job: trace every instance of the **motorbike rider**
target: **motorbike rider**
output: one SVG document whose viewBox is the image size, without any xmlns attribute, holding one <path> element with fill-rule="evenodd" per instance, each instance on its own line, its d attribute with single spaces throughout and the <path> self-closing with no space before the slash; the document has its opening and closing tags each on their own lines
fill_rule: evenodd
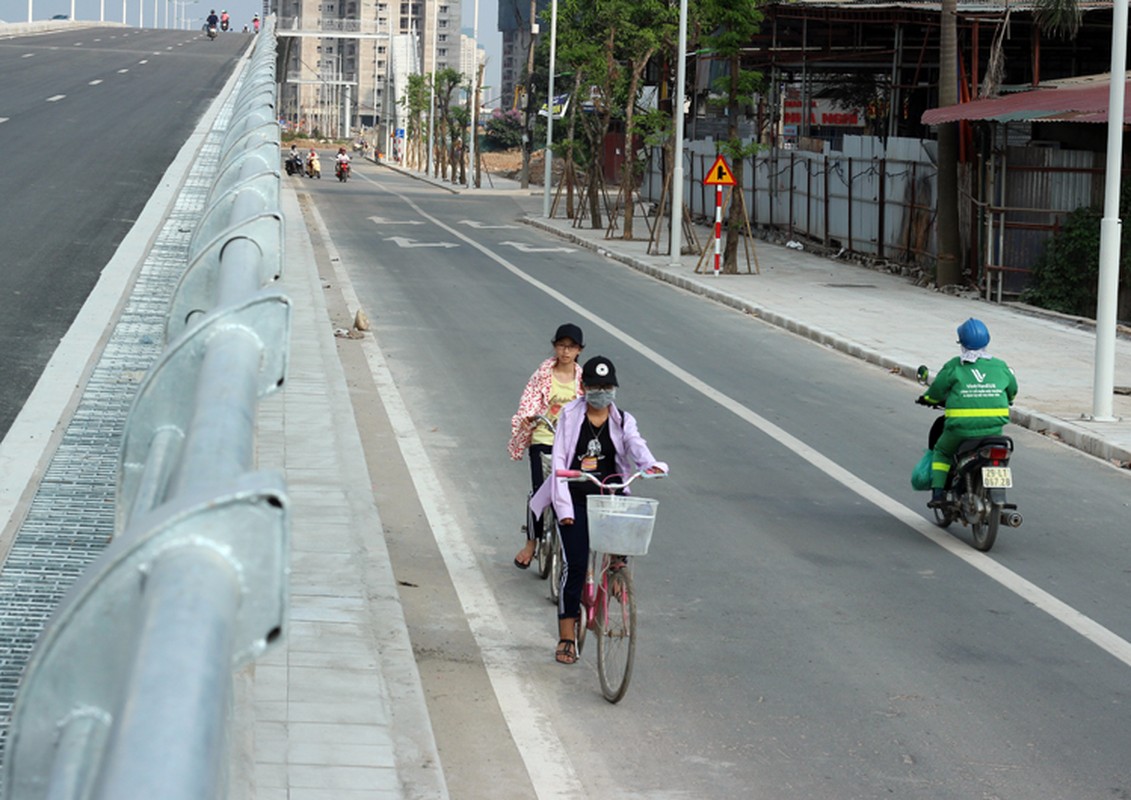
<svg viewBox="0 0 1131 800">
<path fill-rule="evenodd" d="M 219 18 L 216 14 L 215 9 L 209 11 L 210 12 L 207 18 L 207 26 L 210 28 L 217 28 L 219 22 Z"/>
<path fill-rule="evenodd" d="M 226 31 L 229 29 L 230 21 L 230 15 L 226 10 L 222 10 L 220 17 L 220 21 L 222 30 Z"/>
<path fill-rule="evenodd" d="M 933 447 L 931 466 L 932 499 L 927 505 L 932 508 L 941 507 L 945 501 L 945 486 L 952 463 L 953 455 L 963 440 L 1001 435 L 1003 425 L 1009 421 L 1009 406 L 1013 403 L 1018 387 L 1014 373 L 1004 361 L 990 355 L 986 350 L 990 341 L 989 331 L 981 320 L 970 318 L 957 328 L 960 354 L 946 362 L 926 391 L 915 402 L 930 406 L 945 406 L 945 420 L 942 432 Z"/>
<path fill-rule="evenodd" d="M 260 25 L 260 21 L 258 15 L 254 15 L 252 23 L 255 34 L 259 33 Z"/>
<path fill-rule="evenodd" d="M 308 175 L 313 176 L 316 174 L 320 174 L 320 163 L 318 155 L 314 148 L 311 148 L 306 158 L 307 170 Z"/>
<path fill-rule="evenodd" d="M 349 155 L 346 151 L 345 147 L 338 147 L 338 154 L 334 158 L 334 174 L 341 176 L 343 169 L 348 170 L 349 168 Z"/>
</svg>

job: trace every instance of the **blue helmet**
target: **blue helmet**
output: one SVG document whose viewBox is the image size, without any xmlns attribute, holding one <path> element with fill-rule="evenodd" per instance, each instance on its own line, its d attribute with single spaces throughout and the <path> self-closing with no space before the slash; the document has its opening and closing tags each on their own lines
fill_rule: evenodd
<svg viewBox="0 0 1131 800">
<path fill-rule="evenodd" d="M 980 350 L 986 347 L 990 341 L 990 335 L 986 326 L 982 321 L 975 318 L 970 318 L 957 328 L 958 341 L 966 350 Z"/>
</svg>

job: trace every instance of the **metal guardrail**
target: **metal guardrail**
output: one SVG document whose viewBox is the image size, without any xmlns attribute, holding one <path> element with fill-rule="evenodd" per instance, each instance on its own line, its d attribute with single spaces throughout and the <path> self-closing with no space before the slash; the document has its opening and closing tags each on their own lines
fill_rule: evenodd
<svg viewBox="0 0 1131 800">
<path fill-rule="evenodd" d="M 165 351 L 141 384 L 126 426 L 118 470 L 115 539 L 77 582 L 40 638 L 17 695 L 3 773 L 4 797 L 22 800 L 194 800 L 224 796 L 233 671 L 265 651 L 282 634 L 287 608 L 286 580 L 289 528 L 285 488 L 280 474 L 254 470 L 255 409 L 258 399 L 282 387 L 287 365 L 291 305 L 287 297 L 267 287 L 279 276 L 283 257 L 283 223 L 279 205 L 279 129 L 276 121 L 274 21 L 269 19 L 249 58 L 206 208 L 193 235 L 187 267 L 169 308 Z"/>
</svg>

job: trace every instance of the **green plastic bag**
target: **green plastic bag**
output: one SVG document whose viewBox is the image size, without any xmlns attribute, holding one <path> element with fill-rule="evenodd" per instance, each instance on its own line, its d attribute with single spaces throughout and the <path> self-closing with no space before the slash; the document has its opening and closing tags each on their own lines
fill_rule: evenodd
<svg viewBox="0 0 1131 800">
<path fill-rule="evenodd" d="M 922 457 L 913 470 L 911 477 L 911 485 L 916 490 L 927 490 L 931 488 L 931 470 L 933 451 L 929 449 L 924 452 Z"/>
</svg>

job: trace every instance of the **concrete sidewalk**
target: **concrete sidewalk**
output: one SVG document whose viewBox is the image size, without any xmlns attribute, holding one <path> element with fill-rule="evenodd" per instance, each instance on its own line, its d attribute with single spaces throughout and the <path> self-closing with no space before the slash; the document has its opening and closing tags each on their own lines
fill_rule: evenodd
<svg viewBox="0 0 1131 800">
<path fill-rule="evenodd" d="M 388 164 L 384 165 L 451 191 L 473 195 L 502 193 L 516 197 L 526 215 L 524 222 L 690 291 L 701 294 L 830 347 L 913 378 L 918 365 L 925 364 L 934 372 L 957 353 L 955 328 L 969 316 L 984 320 L 992 334 L 991 353 L 1006 360 L 1017 374 L 1020 391 L 1012 412 L 1012 421 L 1121 466 L 1131 466 L 1131 396 L 1116 393 L 1112 406 L 1116 421 L 1092 421 L 1095 336 L 1092 322 L 1014 304 L 993 304 L 971 295 L 951 295 L 915 285 L 910 279 L 850 262 L 757 240 L 754 245 L 761 274 L 712 275 L 710 255 L 704 261 L 701 275 L 695 272 L 698 256 L 688 254 L 677 260 L 647 253 L 648 225 L 642 215 L 633 220 L 639 240 L 605 239 L 605 231 L 574 227 L 570 219 L 542 217 L 543 190 L 535 185 L 523 191 L 518 183 L 492 176 L 493 188 L 466 189 Z M 1131 386 L 1131 341 L 1121 335 L 1116 342 L 1115 385 Z M 710 241 L 711 227 L 696 226 L 701 246 Z"/>
<path fill-rule="evenodd" d="M 286 219 L 286 263 L 280 287 L 294 303 L 287 387 L 259 405 L 259 466 L 284 471 L 292 508 L 290 604 L 286 641 L 237 676 L 231 797 L 235 800 L 386 800 L 447 798 L 447 790 L 354 415 L 311 240 L 294 189 L 284 182 L 280 200 Z"/>
</svg>

